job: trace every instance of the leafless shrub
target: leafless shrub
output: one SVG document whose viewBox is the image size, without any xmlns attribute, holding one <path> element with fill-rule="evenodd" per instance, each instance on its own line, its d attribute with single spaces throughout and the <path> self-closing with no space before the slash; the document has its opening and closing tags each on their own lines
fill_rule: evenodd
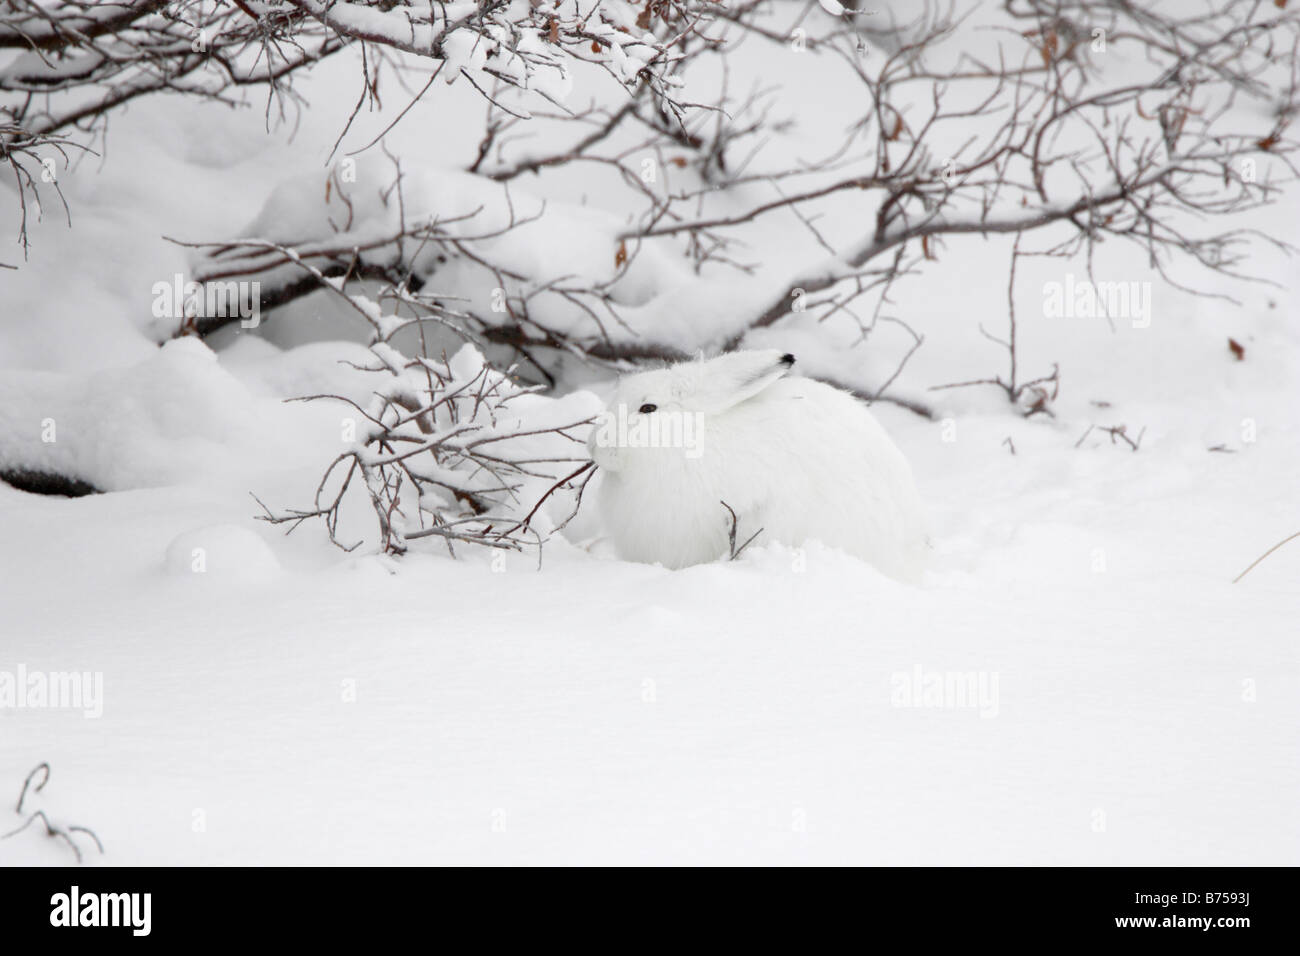
<svg viewBox="0 0 1300 956">
<path fill-rule="evenodd" d="M 378 363 L 371 370 L 383 378 L 366 408 L 340 396 L 312 396 L 346 403 L 360 415 L 362 432 L 355 443 L 328 465 L 310 509 L 275 512 L 263 505 L 263 520 L 295 527 L 311 517 L 323 520 L 333 543 L 350 551 L 362 542 L 346 544 L 338 539 L 338 524 L 347 491 L 357 479 L 364 488 L 379 527 L 379 545 L 385 553 L 404 553 L 414 540 L 439 537 L 453 555 L 456 542 L 513 550 L 542 545 L 546 535 L 532 525 L 542 503 L 562 487 L 575 487 L 576 493 L 570 517 L 576 512 L 586 480 L 575 486 L 569 485 L 595 467 L 586 459 L 584 445 L 573 431 L 591 420 L 531 428 L 510 408 L 512 401 L 534 389 L 518 386 L 467 349 L 452 359 L 407 358 L 382 342 L 370 347 Z M 537 453 L 539 436 L 549 436 L 582 452 L 579 456 Z M 546 486 L 522 518 L 517 515 L 529 502 L 526 493 L 540 484 Z M 562 466 L 568 474 L 556 481 L 554 467 Z M 568 518 L 547 532 L 564 527 Z"/>
<path fill-rule="evenodd" d="M 551 384 L 569 358 L 620 366 L 737 347 L 749 333 L 785 322 L 852 321 L 866 344 L 888 325 L 908 335 L 892 371 L 873 383 L 843 382 L 869 401 L 895 401 L 929 415 L 926 403 L 896 394 L 895 381 L 923 340 L 892 307 L 900 282 L 943 266 L 950 236 L 1036 238 L 1035 255 L 1082 257 L 1094 282 L 1094 252 L 1101 242 L 1128 244 L 1170 283 L 1183 288 L 1169 266 L 1182 259 L 1218 275 L 1248 280 L 1250 250 L 1277 238 L 1230 225 L 1234 216 L 1269 204 L 1296 175 L 1293 124 L 1300 71 L 1300 11 L 1257 0 L 1171 5 L 1158 9 L 1107 0 L 1005 0 L 996 25 L 972 24 L 989 6 L 928 3 L 903 17 L 886 10 L 752 0 L 728 6 L 704 0 L 612 0 L 580 8 L 570 1 L 242 0 L 129 0 L 108 6 L 84 0 L 18 0 L 0 14 L 0 48 L 25 51 L 0 71 L 0 151 L 28 199 L 45 184 L 31 163 L 94 144 L 115 107 L 155 91 L 241 103 L 249 89 L 265 90 L 268 119 L 292 116 L 298 70 L 346 48 L 360 51 L 359 98 L 341 124 L 340 142 L 361 110 L 378 104 L 382 75 L 408 79 L 424 60 L 428 78 L 394 122 L 450 80 L 471 84 L 483 97 L 487 111 L 469 172 L 499 185 L 567 166 L 611 173 L 622 186 L 626 223 L 605 253 L 616 268 L 612 279 L 517 272 L 480 254 L 482 244 L 425 221 L 364 242 L 341 226 L 282 241 L 329 280 L 344 276 L 385 283 L 395 303 L 457 326 L 526 368 L 530 379 Z M 733 88 L 729 58 L 744 44 L 791 46 L 839 66 L 832 94 L 849 122 L 842 143 L 828 154 L 780 167 L 763 161 L 763 143 L 787 124 L 771 88 Z M 692 265 L 703 287 L 746 275 L 747 296 L 692 342 L 663 333 L 669 322 L 650 311 L 631 323 L 618 281 L 652 244 L 671 248 Z M 825 254 L 816 261 L 756 269 L 742 258 L 747 229 L 762 218 L 790 214 Z M 430 244 L 497 272 L 508 308 L 488 316 L 456 287 L 427 292 Z M 1057 375 L 1021 376 L 1012 325 L 1009 374 L 955 384 L 993 384 L 1027 414 L 1049 414 Z M 201 278 L 248 276 L 275 265 L 274 254 L 237 240 L 195 267 Z M 863 205 L 865 226 L 855 235 L 830 238 L 819 228 L 819 210 L 835 199 Z M 552 86 L 578 70 L 608 81 L 586 106 L 558 104 Z M 535 152 L 519 134 L 533 119 L 560 123 L 574 134 L 565 146 Z M 705 102 L 683 98 L 687 74 L 707 63 L 720 64 L 722 78 Z M 318 286 L 318 278 L 301 273 L 267 291 L 271 310 Z M 961 38 L 974 29 L 999 39 L 994 53 L 971 52 Z M 1105 68 L 1116 49 L 1133 71 L 1114 81 Z M 657 189 L 641 178 L 647 159 L 663 174 Z M 1251 125 L 1236 107 L 1248 101 L 1263 120 Z M 538 302 L 556 298 L 565 306 L 539 315 Z"/>
<path fill-rule="evenodd" d="M 521 385 L 489 365 L 471 345 L 453 357 L 405 356 L 390 344 L 393 335 L 412 324 L 419 325 L 428 316 L 405 319 L 385 314 L 373 298 L 347 289 L 348 276 L 333 281 L 295 251 L 268 242 L 248 242 L 239 247 L 247 254 L 268 253 L 296 266 L 344 301 L 371 329 L 370 351 L 375 363 L 363 368 L 380 379 L 367 406 L 338 395 L 305 396 L 297 400 L 334 400 L 357 412 L 355 441 L 329 464 L 315 492 L 312 508 L 275 512 L 260 501 L 264 520 L 294 528 L 309 519 L 323 519 L 332 542 L 350 551 L 362 542 L 343 543 L 337 536 L 341 511 L 354 479 L 363 485 L 378 524 L 380 549 L 388 553 L 405 553 L 411 541 L 434 537 L 442 539 L 451 553 L 458 542 L 515 550 L 541 544 L 546 536 L 532 525 L 543 502 L 565 486 L 575 489 L 574 513 L 592 469 L 582 439 L 574 432 L 591 419 L 536 425 L 537 413 L 526 422 L 513 406 L 538 387 Z M 514 517 L 528 502 L 527 493 L 547 484 L 523 518 Z M 387 293 L 423 305 L 396 287 Z M 449 321 L 433 307 L 434 321 Z M 555 469 L 572 470 L 556 481 Z M 569 485 L 586 474 L 579 485 Z"/>
<path fill-rule="evenodd" d="M 1049 406 L 1059 395 L 1059 365 L 1054 365 L 1050 374 L 1022 382 L 1018 379 L 1017 325 L 1014 299 L 1016 264 L 1021 254 L 1019 246 L 1021 237 L 1017 235 L 1012 252 L 1007 294 L 1009 334 L 1005 340 L 992 335 L 980 323 L 979 331 L 985 338 L 1006 349 L 1009 362 L 1009 372 L 1006 381 L 1000 376 L 934 386 L 931 391 L 991 384 L 1003 390 L 1012 404 L 1022 408 L 1026 418 L 1039 414 L 1055 417 Z"/>
<path fill-rule="evenodd" d="M 594 5 L 583 16 L 562 16 L 527 0 L 480 0 L 476 3 L 409 0 L 116 0 L 11 0 L 0 13 L 0 50 L 16 53 L 0 70 L 0 156 L 12 169 L 23 202 L 19 238 L 26 247 L 27 200 L 39 203 L 41 184 L 57 185 L 44 161 L 54 153 L 67 165 L 68 149 L 87 150 L 104 135 L 112 112 L 137 98 L 163 91 L 243 106 L 248 90 L 265 90 L 267 122 L 290 119 L 302 104 L 291 82 L 295 73 L 355 43 L 363 48 L 361 93 L 351 115 L 379 102 L 380 76 L 407 55 L 438 61 L 422 95 L 445 68 L 448 80 L 461 76 L 497 105 L 500 99 L 481 87 L 473 73 L 489 76 L 495 85 L 532 90 L 545 100 L 548 81 L 561 79 L 573 60 L 600 64 L 620 82 L 637 82 L 661 114 L 678 123 L 685 109 L 676 101 L 670 75 L 680 37 L 691 32 L 706 4 L 700 0 L 665 0 L 646 7 L 644 17 L 629 3 Z M 649 41 L 627 32 L 638 21 L 659 38 Z M 512 117 L 526 115 L 501 105 Z"/>
<path fill-rule="evenodd" d="M 944 239 L 964 235 L 1016 237 L 1016 255 L 1082 256 L 1093 278 L 1093 251 L 1102 241 L 1130 242 L 1167 281 L 1179 284 L 1166 269 L 1175 257 L 1188 258 L 1211 272 L 1244 279 L 1251 242 L 1278 240 L 1247 230 L 1214 227 L 1213 222 L 1270 203 L 1293 174 L 1296 57 L 1300 23 L 1295 12 L 1250 0 L 1158 11 L 1094 0 L 1008 2 L 996 60 L 956 49 L 972 11 L 929 4 L 908 22 L 849 9 L 840 18 L 794 5 L 751 2 L 732 7 L 651 2 L 636 16 L 657 38 L 654 53 L 633 76 L 618 76 L 628 91 L 622 103 L 576 111 L 566 119 L 577 131 L 570 147 L 547 154 L 523 153 L 510 133 L 526 121 L 493 95 L 472 172 L 502 183 L 569 164 L 612 170 L 640 208 L 608 253 L 620 270 L 609 283 L 544 275 L 516 275 L 484 258 L 483 268 L 497 270 L 509 304 L 505 319 L 462 307 L 485 342 L 512 350 L 538 381 L 554 382 L 561 356 L 617 363 L 680 358 L 696 349 L 734 349 L 747 333 L 800 315 L 803 323 L 850 315 L 867 341 L 883 323 L 904 327 L 913 340 L 882 385 L 854 389 L 867 400 L 898 400 L 927 415 L 925 404 L 884 394 L 922 341 L 890 307 L 894 286 L 911 275 L 942 266 Z M 652 241 L 675 241 L 703 278 L 718 274 L 703 267 L 751 271 L 733 255 L 750 223 L 781 211 L 790 212 L 827 252 L 820 264 L 754 275 L 756 288 L 771 290 L 766 304 L 732 317 L 729 331 L 710 328 L 697 343 L 662 340 L 653 320 L 632 328 L 618 302 L 617 280 Z M 788 168 L 760 169 L 761 138 L 782 125 L 767 90 L 732 91 L 724 80 L 715 102 L 685 105 L 671 99 L 676 77 L 708 56 L 726 59 L 741 43 L 789 43 L 796 27 L 807 55 L 833 58 L 843 66 L 842 103 L 863 103 L 838 151 Z M 1048 414 L 1059 383 L 1057 371 L 1024 380 L 1017 369 L 1014 313 L 1008 339 L 985 334 L 1009 351 L 1010 373 L 953 385 L 993 384 L 1027 415 Z M 818 229 L 814 209 L 830 197 L 852 198 L 874 209 L 867 230 L 846 244 L 830 242 Z M 330 259 L 329 271 L 375 269 L 366 252 L 317 235 L 303 238 L 300 252 Z M 561 14 L 552 48 L 588 59 L 589 29 Z M 1257 129 L 1243 129 L 1228 113 L 1243 99 L 1269 103 L 1273 120 Z M 539 296 L 562 294 L 571 300 L 563 322 L 538 318 L 528 306 Z M 1103 67 L 1113 47 L 1145 74 L 1122 83 L 1109 82 Z M 387 34 L 349 30 L 372 48 L 428 54 Z M 674 178 L 652 190 L 639 175 L 648 156 Z M 258 261 L 199 264 L 199 275 L 233 275 Z M 718 194 L 734 194 L 738 211 L 700 214 Z M 337 29 L 351 29 L 313 3 L 298 5 Z M 1040 248 L 1020 253 L 1020 238 L 1041 234 Z M 404 262 L 409 287 L 429 277 Z M 271 307 L 293 297 L 294 288 L 273 290 Z M 405 239 L 434 242 L 439 238 L 417 228 Z M 771 199 L 742 201 L 764 188 Z M 455 254 L 474 256 L 472 241 Z M 487 3 L 492 13 L 514 7 Z M 986 122 L 971 134 L 973 116 Z"/>
</svg>

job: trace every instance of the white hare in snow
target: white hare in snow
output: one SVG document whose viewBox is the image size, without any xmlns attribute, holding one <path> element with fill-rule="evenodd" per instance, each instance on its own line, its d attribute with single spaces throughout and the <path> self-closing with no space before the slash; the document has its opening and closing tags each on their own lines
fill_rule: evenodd
<svg viewBox="0 0 1300 956">
<path fill-rule="evenodd" d="M 921 573 L 929 547 L 924 516 L 908 462 L 862 402 L 840 389 L 790 373 L 795 356 L 769 350 L 737 352 L 624 377 L 589 441 L 592 458 L 604 473 L 597 501 L 620 558 L 681 568 L 728 555 L 730 533 L 735 530 L 737 546 L 761 529 L 756 543 L 800 544 L 813 538 L 861 557 L 891 576 L 914 581 Z"/>
</svg>

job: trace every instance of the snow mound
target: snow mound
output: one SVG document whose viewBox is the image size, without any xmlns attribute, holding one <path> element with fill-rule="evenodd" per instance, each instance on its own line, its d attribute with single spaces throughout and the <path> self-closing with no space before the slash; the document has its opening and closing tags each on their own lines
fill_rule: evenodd
<svg viewBox="0 0 1300 956">
<path fill-rule="evenodd" d="M 200 577 L 208 575 L 227 581 L 234 579 L 241 581 L 264 581 L 279 574 L 282 569 L 279 561 L 265 541 L 248 528 L 232 524 L 217 524 L 187 531 L 174 538 L 166 549 L 165 568 L 169 574 L 186 577 Z"/>
<path fill-rule="evenodd" d="M 284 444 L 275 428 L 287 414 L 280 403 L 257 397 L 218 362 L 214 352 L 196 338 L 171 340 L 141 364 L 98 371 L 88 376 L 37 371 L 9 372 L 0 383 L 0 470 L 46 472 L 79 479 L 104 492 L 216 479 L 231 472 L 241 461 L 272 458 Z"/>
</svg>

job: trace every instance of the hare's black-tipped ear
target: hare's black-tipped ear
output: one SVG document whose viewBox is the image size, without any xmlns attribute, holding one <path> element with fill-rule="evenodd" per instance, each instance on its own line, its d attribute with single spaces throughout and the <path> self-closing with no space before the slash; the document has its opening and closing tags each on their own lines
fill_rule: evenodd
<svg viewBox="0 0 1300 956">
<path fill-rule="evenodd" d="M 716 413 L 737 405 L 757 395 L 776 381 L 788 374 L 794 362 L 794 355 L 776 350 L 756 350 L 725 354 L 704 363 L 700 368 L 701 373 L 697 391 L 697 399 L 703 410 Z"/>
</svg>

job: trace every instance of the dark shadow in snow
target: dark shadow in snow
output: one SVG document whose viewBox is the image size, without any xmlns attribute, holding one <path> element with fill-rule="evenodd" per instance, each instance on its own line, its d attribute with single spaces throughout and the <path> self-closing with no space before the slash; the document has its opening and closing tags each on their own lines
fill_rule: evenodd
<svg viewBox="0 0 1300 956">
<path fill-rule="evenodd" d="M 19 468 L 15 469 L 0 469 L 0 480 L 20 490 L 36 494 L 56 496 L 77 497 L 102 493 L 102 491 L 89 483 L 77 478 L 43 471 Z"/>
</svg>

